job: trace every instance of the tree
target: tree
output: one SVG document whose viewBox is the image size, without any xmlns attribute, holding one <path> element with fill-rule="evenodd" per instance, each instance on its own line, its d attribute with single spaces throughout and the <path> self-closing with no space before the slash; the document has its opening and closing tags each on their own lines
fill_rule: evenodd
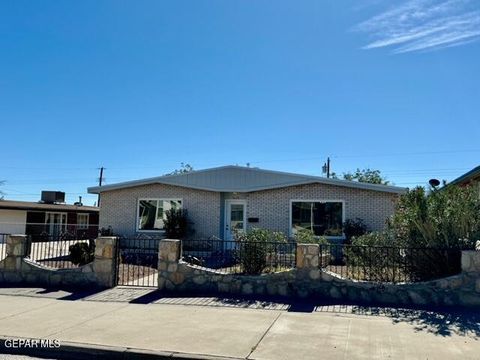
<svg viewBox="0 0 480 360">
<path fill-rule="evenodd" d="M 4 194 L 1 190 L 0 192 L 0 200 L 3 200 L 4 198 Z M 5 182 L 4 181 L 0 181 L 0 185 L 4 185 Z"/>
<path fill-rule="evenodd" d="M 380 170 L 373 170 L 369 168 L 361 169 L 357 168 L 357 170 L 353 173 L 351 172 L 343 173 L 343 179 L 350 181 L 356 181 L 365 183 L 378 184 L 388 185 L 390 182 L 382 175 Z M 332 173 L 332 178 L 338 179 L 338 175 L 336 173 Z"/>
<path fill-rule="evenodd" d="M 194 170 L 192 166 L 190 164 L 186 163 L 186 164 L 182 162 L 180 168 L 164 175 L 175 175 L 187 173 L 191 172 Z"/>
</svg>

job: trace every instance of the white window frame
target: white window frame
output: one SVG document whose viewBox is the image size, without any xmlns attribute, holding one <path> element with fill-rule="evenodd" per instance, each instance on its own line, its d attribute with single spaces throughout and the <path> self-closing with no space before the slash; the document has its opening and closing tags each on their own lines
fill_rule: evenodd
<svg viewBox="0 0 480 360">
<path fill-rule="evenodd" d="M 244 205 L 244 209 L 243 220 L 244 227 L 243 232 L 247 232 L 248 227 L 247 218 L 247 200 L 245 199 L 226 199 L 225 201 L 224 216 L 224 237 L 226 240 L 227 236 L 227 224 L 229 224 L 229 230 L 228 230 L 231 234 L 231 226 L 229 218 L 230 218 L 231 214 L 229 210 L 229 208 L 231 209 L 230 205 L 235 205 L 235 204 L 239 205 Z M 232 237 L 231 241 L 232 239 L 233 241 L 233 235 Z"/>
<path fill-rule="evenodd" d="M 76 226 L 77 230 L 78 229 L 84 230 L 89 228 L 89 213 L 77 213 Z M 81 224 L 81 227 L 78 221 L 79 220 L 79 216 L 86 216 L 86 224 Z"/>
<path fill-rule="evenodd" d="M 181 203 L 181 207 L 183 210 L 184 204 L 183 198 L 140 198 L 137 200 L 136 221 L 136 226 L 135 231 L 141 233 L 163 233 L 166 231 L 164 230 L 143 230 L 139 229 L 140 221 L 139 214 L 140 216 L 140 202 L 143 201 L 157 201 L 157 205 L 159 201 L 180 201 Z M 157 218 L 158 214 L 158 206 L 157 206 L 156 215 L 155 213 L 155 218 Z"/>
<path fill-rule="evenodd" d="M 292 219 L 293 215 L 292 208 L 293 202 L 307 202 L 330 203 L 342 203 L 342 236 L 324 236 L 328 239 L 337 240 L 345 240 L 345 235 L 343 232 L 343 224 L 345 221 L 345 215 L 346 211 L 345 206 L 345 200 L 335 199 L 291 199 L 289 206 L 289 231 L 290 237 L 294 237 L 292 225 Z"/>
<path fill-rule="evenodd" d="M 61 227 L 61 232 L 66 232 L 68 228 L 68 213 L 66 212 L 46 211 L 45 214 L 45 226 L 48 226 L 48 232 L 50 235 L 50 226 L 53 224 L 48 222 L 47 223 L 47 219 L 48 215 L 52 216 L 53 215 L 60 215 L 60 218 L 62 218 L 64 214 L 65 216 L 65 222 L 57 223 L 52 223 L 54 224 L 59 224 Z"/>
</svg>

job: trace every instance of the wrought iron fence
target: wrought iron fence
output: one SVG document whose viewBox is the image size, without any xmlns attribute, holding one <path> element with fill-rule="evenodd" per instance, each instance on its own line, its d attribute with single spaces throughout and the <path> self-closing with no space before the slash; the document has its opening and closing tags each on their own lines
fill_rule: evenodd
<svg viewBox="0 0 480 360">
<path fill-rule="evenodd" d="M 76 239 L 64 238 L 60 236 L 42 236 L 41 241 L 34 236 L 28 236 L 27 249 L 27 253 L 30 259 L 44 266 L 54 268 L 74 268 L 87 263 L 93 261 L 95 244 L 93 239 Z"/>
<path fill-rule="evenodd" d="M 337 274 L 343 277 L 358 280 L 393 283 L 426 281 L 457 274 L 461 272 L 461 249 L 429 248 L 410 248 L 387 246 L 361 246 L 334 244 L 329 245 L 321 245 L 319 263 L 320 268 Z"/>
<path fill-rule="evenodd" d="M 6 244 L 7 236 L 11 234 L 1 233 L 0 234 L 0 261 L 6 258 Z"/>
<path fill-rule="evenodd" d="M 243 241 L 227 241 L 219 239 L 195 239 L 182 241 L 182 250 L 183 260 L 191 264 L 208 268 L 213 269 L 219 272 L 229 274 L 241 274 L 252 275 L 256 274 L 277 272 L 295 267 L 296 247 L 296 243 L 290 242 L 265 242 Z"/>
<path fill-rule="evenodd" d="M 148 287 L 158 287 L 158 249 L 160 239 L 154 238 L 136 237 L 138 238 L 120 238 L 117 247 L 117 256 L 116 273 L 117 285 Z"/>
</svg>

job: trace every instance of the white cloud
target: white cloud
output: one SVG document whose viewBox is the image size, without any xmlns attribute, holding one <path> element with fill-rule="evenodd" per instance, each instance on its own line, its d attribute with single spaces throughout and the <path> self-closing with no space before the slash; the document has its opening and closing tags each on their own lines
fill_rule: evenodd
<svg viewBox="0 0 480 360">
<path fill-rule="evenodd" d="M 370 34 L 371 40 L 363 49 L 371 49 L 385 47 L 394 47 L 393 52 L 400 53 L 438 49 L 471 43 L 480 39 L 480 1 L 474 0 L 474 4 L 469 0 L 411 0 L 401 5 L 387 10 L 357 25 L 354 30 Z"/>
</svg>

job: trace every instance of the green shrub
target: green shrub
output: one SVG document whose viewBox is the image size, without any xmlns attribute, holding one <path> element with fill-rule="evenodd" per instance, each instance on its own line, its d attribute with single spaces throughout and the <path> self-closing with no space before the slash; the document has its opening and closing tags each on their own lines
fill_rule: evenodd
<svg viewBox="0 0 480 360">
<path fill-rule="evenodd" d="M 301 230 L 297 230 L 294 237 L 296 242 L 300 244 L 311 244 L 328 245 L 329 243 L 326 237 L 324 236 L 316 236 L 311 230 L 307 229 L 299 229 Z"/>
<path fill-rule="evenodd" d="M 181 240 L 186 238 L 190 231 L 190 223 L 188 217 L 188 213 L 186 209 L 171 209 L 165 211 L 166 220 L 165 218 L 164 223 L 165 234 L 167 238 L 174 239 L 179 239 Z"/>
<path fill-rule="evenodd" d="M 368 246 L 372 247 L 377 246 L 391 246 L 395 245 L 395 241 L 394 236 L 391 232 L 387 231 L 382 232 L 374 232 L 353 238 L 351 244 L 354 246 Z"/>
<path fill-rule="evenodd" d="M 237 255 L 240 263 L 245 274 L 253 275 L 262 273 L 266 267 L 268 254 L 273 252 L 274 249 L 271 242 L 280 243 L 287 243 L 287 238 L 283 233 L 271 231 L 264 229 L 255 228 L 248 232 L 237 232 L 235 235 L 235 239 L 238 243 L 238 250 Z"/>
<path fill-rule="evenodd" d="M 462 247 L 473 249 L 476 241 L 480 239 L 480 199 L 478 188 L 473 186 L 460 187 L 452 184 L 440 190 L 434 190 L 428 195 L 424 189 L 419 187 L 408 192 L 400 198 L 394 215 L 389 222 L 389 229 L 395 233 L 396 242 L 405 246 L 424 246 L 454 248 Z"/>
<path fill-rule="evenodd" d="M 368 228 L 367 226 L 362 219 L 358 218 L 354 219 L 348 219 L 344 222 L 343 227 L 343 232 L 346 238 L 346 243 L 350 243 L 354 237 L 358 237 L 364 235 L 368 232 Z"/>
<path fill-rule="evenodd" d="M 93 240 L 92 240 L 87 243 L 85 242 L 80 242 L 70 246 L 69 249 L 70 256 L 70 260 L 73 264 L 81 266 L 89 263 L 94 260 L 95 244 Z"/>
<path fill-rule="evenodd" d="M 415 281 L 429 280 L 458 273 L 461 267 L 461 252 L 459 248 L 473 249 L 476 242 L 480 237 L 480 197 L 477 187 L 461 187 L 453 185 L 439 190 L 433 190 L 430 194 L 420 187 L 409 191 L 401 197 L 396 207 L 396 211 L 388 223 L 386 231 L 367 234 L 352 238 L 352 247 L 347 246 L 344 253 L 345 259 L 349 265 L 362 269 L 361 275 L 375 281 L 396 281 L 400 280 Z M 366 247 L 355 247 L 357 245 Z"/>
</svg>

